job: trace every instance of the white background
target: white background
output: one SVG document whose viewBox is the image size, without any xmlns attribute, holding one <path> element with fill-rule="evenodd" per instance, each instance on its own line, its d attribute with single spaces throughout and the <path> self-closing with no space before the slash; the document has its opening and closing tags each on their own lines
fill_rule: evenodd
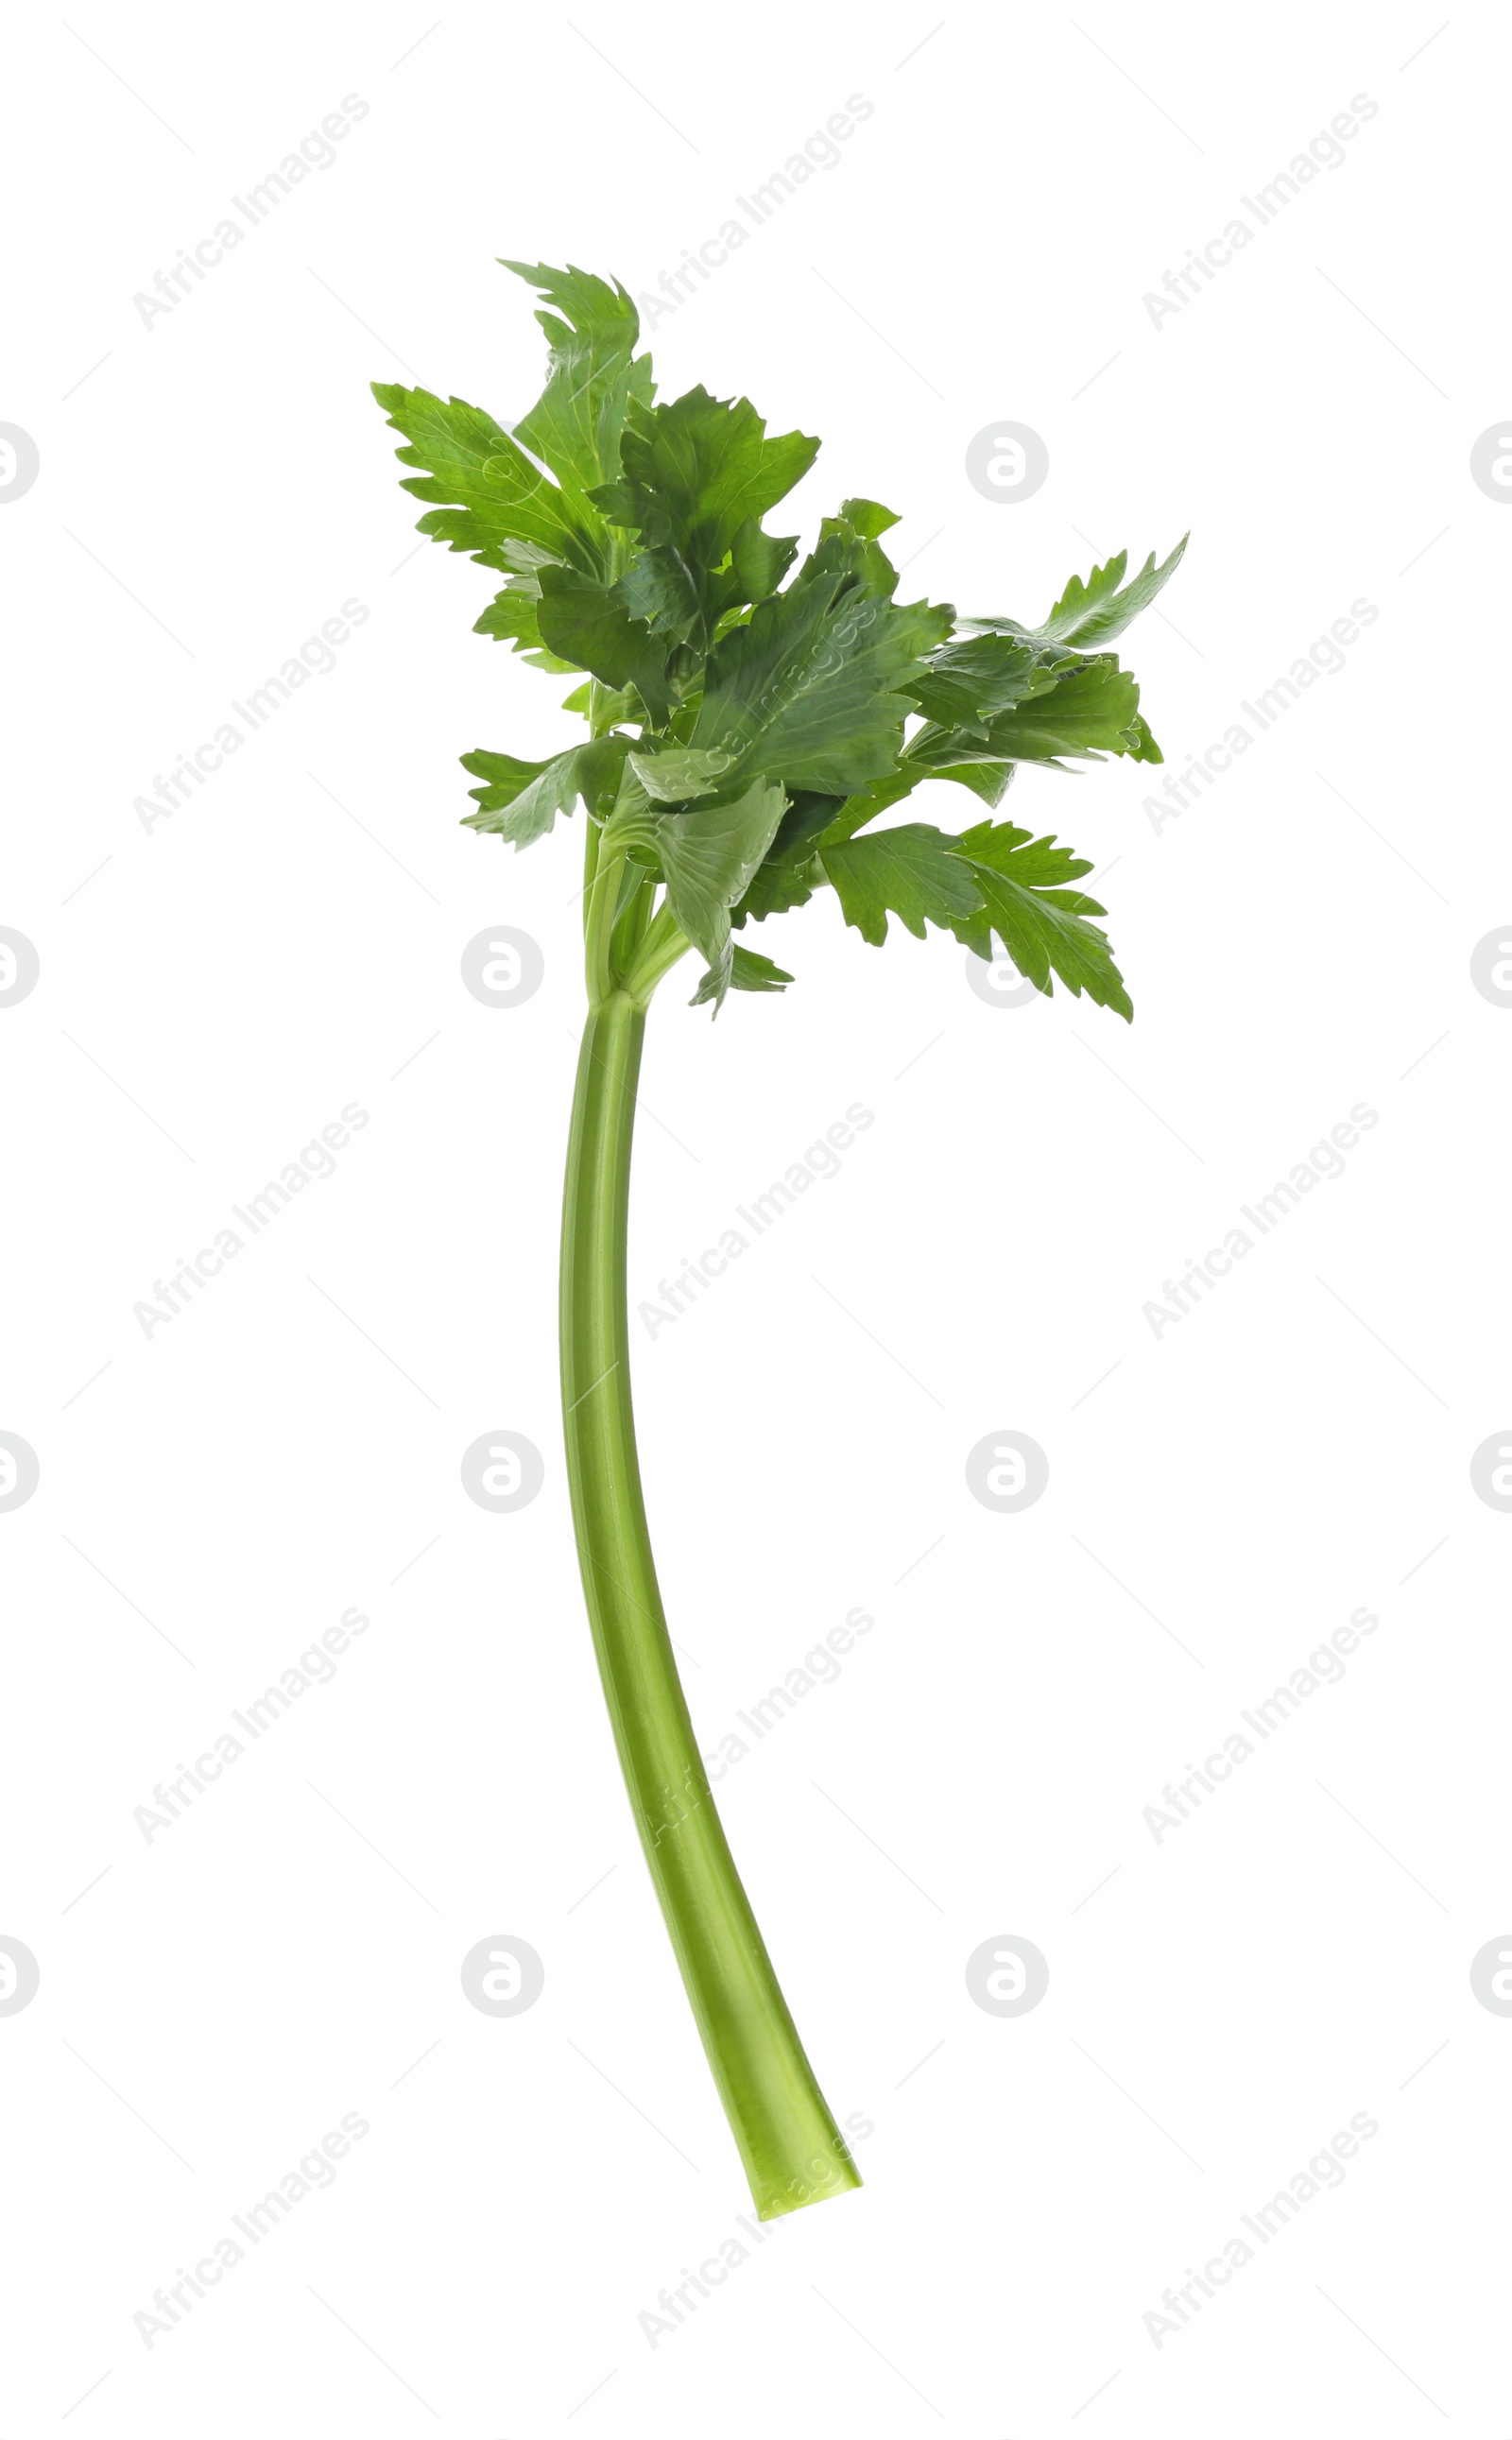
<svg viewBox="0 0 1512 2440">
<path fill-rule="evenodd" d="M 0 918 L 37 943 L 41 982 L 1 1016 L 9 1238 L 2 1425 L 38 1450 L 41 1488 L 0 1522 L 5 1585 L 2 1932 L 41 1960 L 38 1998 L 3 2019 L 7 2431 L 535 2434 L 827 2427 L 970 2434 L 1504 2431 L 1509 2022 L 1476 2003 L 1468 1961 L 1509 1927 L 1505 1518 L 1471 1491 L 1470 1453 L 1509 1423 L 1503 1132 L 1511 1015 L 1471 987 L 1470 951 L 1512 911 L 1499 720 L 1510 521 L 1469 479 L 1470 445 L 1508 407 L 1499 192 L 1508 38 L 1490 9 L 585 9 L 567 19 L 467 6 L 115 11 L 89 1 L 10 30 L 8 354 L 0 414 L 36 439 L 40 478 L 0 511 L 11 814 Z M 652 338 L 664 396 L 699 381 L 826 443 L 794 504 L 804 525 L 857 491 L 897 507 L 906 591 L 1035 619 L 1092 556 L 1194 539 L 1178 579 L 1125 645 L 1175 771 L 1362 598 L 1379 618 L 1192 810 L 1157 831 L 1139 766 L 1023 776 L 1011 810 L 1094 858 L 1136 1024 L 1069 998 L 989 1008 L 945 938 L 866 948 L 827 900 L 765 928 L 794 989 L 691 1014 L 679 969 L 652 1015 L 635 1184 L 630 1289 L 642 1298 L 858 1100 L 875 1124 L 696 1308 L 637 1348 L 646 1495 L 696 1722 L 713 1741 L 854 1606 L 874 1630 L 719 1788 L 731 1838 L 812 2056 L 839 2117 L 866 2119 L 863 2193 L 787 2219 L 655 2347 L 639 2321 L 750 2208 L 634 1842 L 581 1615 L 554 1403 L 557 1203 L 580 1007 L 577 821 L 522 858 L 460 829 L 468 747 L 546 755 L 575 731 L 554 683 L 468 631 L 494 587 L 472 562 L 420 548 L 369 380 L 416 379 L 517 417 L 541 386 L 531 299 L 494 258 L 582 261 L 645 292 L 856 94 L 873 117 Z M 338 1670 L 151 1844 L 133 1812 L 352 1605 L 372 1622 Z M 1155 1842 L 1142 1813 L 1361 1606 L 1378 1631 L 1183 1827 Z M 1142 1308 L 1361 1101 L 1379 1124 L 1199 1307 L 1156 1338 Z M 351 1101 L 370 1114 L 337 1163 L 150 1340 L 132 1310 Z M 133 2320 L 348 2112 L 370 2125 L 339 2172 L 150 2348 Z M 1160 2347 L 1143 2318 L 1359 2112 L 1380 2129 L 1328 2191 Z M 147 831 L 133 804 L 350 599 L 369 618 L 194 798 Z M 189 296 L 146 328 L 133 299 L 352 93 L 369 116 Z M 1361 94 L 1378 113 L 1242 255 L 1158 329 L 1142 300 Z M 460 1957 L 492 1932 L 531 1942 L 547 1982 L 529 2014 L 495 2021 L 462 1997 Z M 544 1451 L 542 1496 L 500 1517 L 463 1496 L 460 1451 L 506 1426 Z M 509 1012 L 463 992 L 462 945 L 503 922 L 542 944 L 545 985 Z M 971 1499 L 965 1453 L 1004 1427 L 1042 1443 L 1050 1490 L 1019 1516 Z M 964 1959 L 1002 1932 L 1044 1949 L 1049 1997 L 1017 2020 L 972 2004 Z M 1002 417 L 1045 436 L 1050 479 L 1017 506 L 969 487 L 966 445 Z"/>
</svg>

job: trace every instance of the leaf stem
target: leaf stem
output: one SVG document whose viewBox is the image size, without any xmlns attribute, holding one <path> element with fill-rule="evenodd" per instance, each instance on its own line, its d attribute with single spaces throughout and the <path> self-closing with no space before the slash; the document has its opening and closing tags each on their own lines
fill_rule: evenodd
<svg viewBox="0 0 1512 2440">
<path fill-rule="evenodd" d="M 614 934 L 620 912 L 621 883 L 626 860 L 625 847 L 607 828 L 600 838 L 592 883 L 586 897 L 585 914 L 585 979 L 590 1011 L 602 1005 L 616 990 L 620 981 L 613 952 Z"/>
<path fill-rule="evenodd" d="M 626 991 L 645 1010 L 659 981 L 692 946 L 665 901 L 647 927 L 625 982 Z"/>
<path fill-rule="evenodd" d="M 848 2148 L 818 2086 L 779 1985 L 718 1818 L 675 1664 L 657 1579 L 641 1492 L 631 1396 L 626 1274 L 629 1180 L 637 1087 L 645 1023 L 645 999 L 620 986 L 593 995 L 594 960 L 605 951 L 619 883 L 612 847 L 595 879 L 589 919 L 590 1007 L 581 1047 L 566 1178 L 561 1278 L 562 1387 L 568 1479 L 584 1588 L 606 1704 L 639 1835 L 711 2071 L 745 2165 L 760 2218 L 772 2218 L 861 2183 Z M 665 932 L 656 954 L 673 954 Z"/>
</svg>

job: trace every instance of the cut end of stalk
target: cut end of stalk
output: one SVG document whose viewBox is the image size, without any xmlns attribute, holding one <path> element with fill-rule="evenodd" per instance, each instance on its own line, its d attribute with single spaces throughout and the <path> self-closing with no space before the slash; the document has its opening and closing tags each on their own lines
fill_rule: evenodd
<svg viewBox="0 0 1512 2440">
<path fill-rule="evenodd" d="M 773 2220 L 815 2204 L 860 2188 L 864 2182 L 853 2161 L 847 2156 L 837 2156 L 813 2164 L 809 2176 L 794 2176 L 785 2185 L 762 2191 L 752 2184 L 758 2220 L 765 2222 Z"/>
</svg>

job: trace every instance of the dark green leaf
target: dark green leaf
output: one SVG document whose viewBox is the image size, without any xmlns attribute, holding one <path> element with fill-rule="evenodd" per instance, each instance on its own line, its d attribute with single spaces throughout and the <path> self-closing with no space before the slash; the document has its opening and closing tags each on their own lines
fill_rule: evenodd
<svg viewBox="0 0 1512 2440">
<path fill-rule="evenodd" d="M 617 787 L 629 740 L 611 736 L 590 741 L 538 764 L 482 748 L 461 756 L 463 767 L 487 784 L 468 792 L 477 800 L 478 812 L 462 818 L 466 827 L 512 839 L 518 851 L 552 829 L 557 812 L 569 813 L 581 795 L 590 811 L 602 815 Z"/>
<path fill-rule="evenodd" d="M 1122 584 L 1128 555 L 1123 550 L 1101 567 L 1094 567 L 1086 584 L 1073 575 L 1040 632 L 1051 639 L 1083 651 L 1098 650 L 1112 640 L 1153 601 L 1180 563 L 1189 537 L 1184 535 L 1164 562 L 1158 566 L 1152 550 L 1140 572 L 1125 585 Z"/>
<path fill-rule="evenodd" d="M 1021 886 L 1066 889 L 1092 869 L 1090 861 L 1048 834 L 1035 839 L 1031 832 L 1007 824 L 981 823 L 960 837 L 955 852 L 985 870 L 1011 877 Z M 1076 902 L 1084 911 L 1101 915 L 1105 910 L 1081 893 L 1071 890 L 1065 903 Z"/>
<path fill-rule="evenodd" d="M 642 715 L 638 700 L 631 692 L 608 690 L 593 680 L 572 691 L 563 701 L 562 709 L 588 718 L 596 715 L 599 733 L 632 719 L 639 720 Z"/>
<path fill-rule="evenodd" d="M 963 621 L 969 627 L 1090 652 L 1110 643 L 1158 594 L 1181 561 L 1189 536 L 1185 536 L 1159 567 L 1153 552 L 1127 586 L 1121 586 L 1127 563 L 1127 552 L 1121 551 L 1101 566 L 1095 566 L 1086 583 L 1073 575 L 1042 626 L 1030 630 L 1008 619 Z"/>
<path fill-rule="evenodd" d="M 843 800 L 819 837 L 822 846 L 846 841 L 886 810 L 908 796 L 924 778 L 936 775 L 910 765 L 906 759 L 891 772 Z"/>
<path fill-rule="evenodd" d="M 798 552 L 798 538 L 766 535 L 756 517 L 747 518 L 736 531 L 731 544 L 731 565 L 740 603 L 760 601 L 777 590 Z"/>
<path fill-rule="evenodd" d="M 671 550 L 659 553 L 644 552 L 634 558 L 618 580 L 618 589 L 630 614 L 645 620 L 652 631 L 671 645 L 681 639 L 697 617 L 696 594 L 676 554 Z"/>
<path fill-rule="evenodd" d="M 606 586 L 563 567 L 544 567 L 539 573 L 538 629 L 545 646 L 570 666 L 585 669 L 612 689 L 635 688 L 658 726 L 670 710 L 672 699 L 665 670 L 666 647 L 657 645 L 644 620 L 630 617 L 618 588 Z"/>
<path fill-rule="evenodd" d="M 866 539 L 873 540 L 901 521 L 898 515 L 877 503 L 861 497 L 848 499 L 842 502 L 838 514 Z"/>
<path fill-rule="evenodd" d="M 805 576 L 818 573 L 849 578 L 860 590 L 890 601 L 895 593 L 899 574 L 878 544 L 841 516 L 821 520 L 819 542 L 801 572 Z M 951 619 L 947 614 L 940 633 L 947 633 Z"/>
<path fill-rule="evenodd" d="M 729 587 L 718 581 L 738 533 L 776 505 L 810 467 L 820 444 L 799 433 L 768 437 L 764 421 L 747 400 L 717 401 L 699 386 L 677 400 L 648 408 L 632 402 L 621 447 L 622 475 L 594 491 L 594 505 L 611 521 L 636 529 L 654 563 L 665 620 L 701 621 L 706 635 L 729 601 Z M 751 547 L 748 534 L 742 549 L 748 559 Z"/>
<path fill-rule="evenodd" d="M 909 741 L 909 757 L 938 769 L 948 763 L 1035 761 L 1045 762 L 1067 756 L 1099 759 L 1104 753 L 1157 760 L 1160 752 L 1138 720 L 1139 686 L 1132 673 L 1120 669 L 1115 658 L 1108 656 L 1062 668 L 1049 691 L 1030 696 L 1014 708 L 992 715 L 968 729 L 945 729 L 934 723 Z"/>
<path fill-rule="evenodd" d="M 909 690 L 922 712 L 931 721 L 984 739 L 990 717 L 1053 689 L 1056 682 L 1054 671 L 1039 656 L 1034 646 L 994 634 L 977 634 L 945 644 L 932 655 L 923 675 Z"/>
<path fill-rule="evenodd" d="M 517 651 L 543 649 L 536 617 L 541 590 L 536 577 L 512 577 L 475 623 L 474 633 L 512 642 Z"/>
<path fill-rule="evenodd" d="M 761 921 L 772 915 L 790 911 L 805 904 L 823 884 L 825 876 L 817 857 L 811 855 L 802 862 L 762 862 L 754 874 L 745 894 L 731 911 L 731 922 L 736 928 L 743 928 L 747 921 Z"/>
<path fill-rule="evenodd" d="M 581 664 L 559 657 L 545 648 L 538 622 L 540 585 L 537 571 L 511 578 L 475 624 L 474 633 L 513 643 L 513 650 L 534 666 L 558 673 L 571 672 Z M 587 709 L 586 703 L 578 708 L 569 700 L 564 708 Z"/>
<path fill-rule="evenodd" d="M 631 766 L 650 800 L 659 804 L 678 804 L 713 794 L 729 771 L 730 758 L 725 754 L 675 746 L 658 752 L 631 752 Z"/>
<path fill-rule="evenodd" d="M 668 901 L 679 927 L 713 968 L 721 966 L 729 937 L 729 909 L 742 898 L 770 842 L 786 802 L 782 788 L 759 779 L 739 797 L 725 804 L 681 812 L 658 811 L 651 818 L 656 849 L 666 881 Z"/>
<path fill-rule="evenodd" d="M 1129 749 L 1131 759 L 1151 763 L 1162 763 L 1164 757 L 1143 716 L 1141 712 L 1136 716 L 1127 734 L 1132 742 Z"/>
<path fill-rule="evenodd" d="M 953 852 L 960 842 L 927 825 L 909 824 L 822 849 L 822 865 L 837 894 L 844 919 L 875 946 L 886 942 L 889 913 L 895 914 L 909 932 L 923 939 L 927 923 L 951 928 L 980 913 L 984 900 L 970 871 Z"/>
<path fill-rule="evenodd" d="M 707 665 L 704 695 L 691 743 L 720 749 L 789 787 L 842 796 L 883 777 L 895 762 L 911 700 L 899 690 L 918 675 L 924 655 L 939 638 L 950 614 L 920 604 L 904 609 L 811 564 L 783 592 L 762 603 L 714 648 Z"/>
<path fill-rule="evenodd" d="M 477 749 L 460 758 L 463 767 L 488 782 L 485 789 L 471 791 L 486 813 L 511 805 L 533 780 L 563 758 L 554 756 L 536 762 L 490 749 Z M 468 822 L 477 822 L 478 816 L 466 816 Z"/>
<path fill-rule="evenodd" d="M 922 732 L 913 743 L 921 747 L 917 760 L 922 766 L 921 776 L 952 781 L 969 788 L 981 801 L 994 809 L 1000 803 L 1017 767 L 1014 762 L 990 759 L 962 759 L 948 738 L 932 745 L 927 743 L 927 732 Z M 906 755 L 906 765 L 915 761 L 912 745 Z"/>
<path fill-rule="evenodd" d="M 768 862 L 791 863 L 806 860 L 822 835 L 827 834 L 848 800 L 818 792 L 800 791 L 793 795 L 766 857 Z"/>
<path fill-rule="evenodd" d="M 1091 662 L 1062 674 L 1053 688 L 992 717 L 984 730 L 986 741 L 1002 760 L 1047 760 L 1061 755 L 1089 756 L 1103 752 L 1127 756 L 1132 750 L 1130 735 L 1138 713 L 1139 691 L 1137 680 L 1111 657 Z"/>
<path fill-rule="evenodd" d="M 798 432 L 773 436 L 748 400 L 718 401 L 699 386 L 674 402 L 649 409 L 632 408 L 621 453 L 626 493 L 636 524 L 647 543 L 686 546 L 695 565 L 717 565 L 747 519 L 764 517 L 811 467 L 820 443 Z"/>
<path fill-rule="evenodd" d="M 723 988 L 754 993 L 770 993 L 783 991 L 795 978 L 763 955 L 733 943 L 731 950 L 729 975 L 724 979 Z M 723 998 L 719 969 L 711 967 L 702 978 L 690 1005 L 695 1007 Z"/>
<path fill-rule="evenodd" d="M 577 518 L 558 489 L 487 413 L 455 398 L 445 402 L 424 389 L 374 383 L 373 395 L 408 444 L 395 452 L 402 463 L 428 470 L 420 475 L 403 478 L 403 487 L 419 499 L 457 504 L 431 511 L 420 520 L 417 529 L 499 570 L 518 572 L 519 558 L 509 554 L 510 544 L 529 544 L 538 554 L 595 569 L 601 557 L 596 533 Z"/>
<path fill-rule="evenodd" d="M 538 310 L 536 318 L 551 343 L 549 377 L 542 397 L 514 429 L 517 440 L 549 467 L 583 516 L 585 493 L 618 475 L 621 438 L 631 399 L 649 406 L 654 389 L 649 357 L 634 358 L 639 322 L 633 300 L 622 287 L 569 266 L 566 271 L 511 261 L 504 265 L 543 294 L 548 310 Z"/>
<path fill-rule="evenodd" d="M 937 765 L 927 759 L 916 760 L 910 745 L 894 771 L 841 802 L 819 837 L 820 846 L 848 840 L 928 779 L 949 780 L 964 784 L 989 805 L 996 805 L 1011 780 L 1014 765 L 983 761 L 956 765 L 945 760 Z"/>
<path fill-rule="evenodd" d="M 955 925 L 958 938 L 983 957 L 991 956 L 989 931 L 996 931 L 1020 973 L 1049 996 L 1052 970 L 1075 996 L 1084 993 L 1096 1004 L 1107 1006 L 1131 1021 L 1133 1009 L 1104 931 L 1086 918 L 1105 913 L 1100 904 L 1071 885 L 1091 867 L 1050 836 L 1037 839 L 1013 826 L 983 823 L 958 840 L 955 852 L 968 866 L 984 902 L 983 913 Z"/>
</svg>

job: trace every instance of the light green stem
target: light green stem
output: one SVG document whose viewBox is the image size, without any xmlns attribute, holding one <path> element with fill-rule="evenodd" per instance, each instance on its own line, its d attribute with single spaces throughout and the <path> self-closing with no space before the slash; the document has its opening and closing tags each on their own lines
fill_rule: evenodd
<svg viewBox="0 0 1512 2440">
<path fill-rule="evenodd" d="M 620 861 L 610 845 L 602 855 L 588 917 L 590 1004 L 578 1069 L 566 1181 L 561 1281 L 562 1384 L 568 1476 L 584 1587 L 607 1707 L 639 1838 L 707 2054 L 763 2220 L 860 2184 L 851 2155 L 814 2077 L 763 1942 L 717 1815 L 675 1665 L 659 1594 L 643 1504 L 631 1403 L 626 1281 L 627 1215 L 633 1129 L 646 1008 L 657 974 L 638 969 L 634 992 L 607 977 L 608 941 Z M 664 972 L 672 943 L 652 925 L 650 966 Z"/>
</svg>

